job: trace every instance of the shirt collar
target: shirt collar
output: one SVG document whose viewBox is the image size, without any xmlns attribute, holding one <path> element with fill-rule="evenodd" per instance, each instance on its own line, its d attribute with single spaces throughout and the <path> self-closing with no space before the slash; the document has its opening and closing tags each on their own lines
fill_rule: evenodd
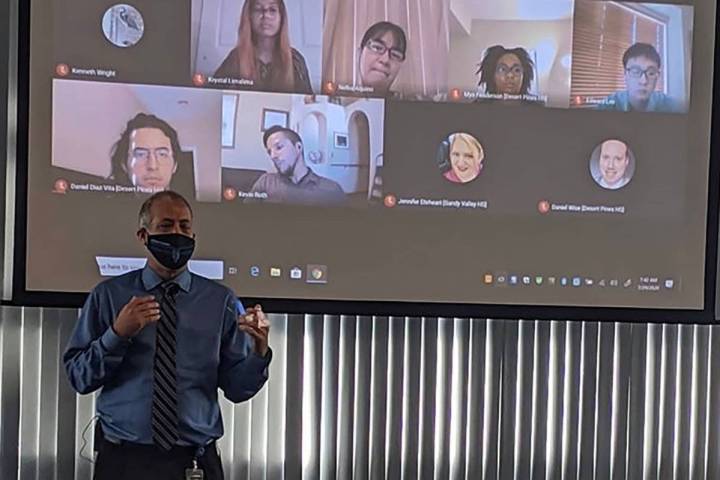
<svg viewBox="0 0 720 480">
<path fill-rule="evenodd" d="M 318 176 L 314 173 L 312 169 L 308 167 L 308 171 L 300 180 L 296 185 L 300 185 L 310 183 L 317 183 Z"/>
<path fill-rule="evenodd" d="M 142 281 L 145 288 L 149 292 L 165 281 L 148 265 L 146 264 L 142 271 Z M 184 268 L 177 276 L 172 279 L 184 292 L 188 293 L 191 285 L 192 277 L 188 269 Z"/>
</svg>

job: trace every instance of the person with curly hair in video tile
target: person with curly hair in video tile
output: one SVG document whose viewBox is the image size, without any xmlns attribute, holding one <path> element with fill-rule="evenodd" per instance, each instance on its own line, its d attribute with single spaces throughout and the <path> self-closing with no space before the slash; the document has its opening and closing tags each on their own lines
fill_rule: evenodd
<svg viewBox="0 0 720 480">
<path fill-rule="evenodd" d="M 528 95 L 534 76 L 534 63 L 527 51 L 521 47 L 508 49 L 500 45 L 496 45 L 487 49 L 476 73 L 480 77 L 478 85 L 484 88 L 486 93 L 496 95 Z"/>
<path fill-rule="evenodd" d="M 119 185 L 136 187 L 142 193 L 153 193 L 177 187 L 177 181 L 173 179 L 178 170 L 181 149 L 177 132 L 169 123 L 153 115 L 139 113 L 127 123 L 119 139 L 112 148 L 111 155 L 111 174 L 107 179 Z"/>
</svg>

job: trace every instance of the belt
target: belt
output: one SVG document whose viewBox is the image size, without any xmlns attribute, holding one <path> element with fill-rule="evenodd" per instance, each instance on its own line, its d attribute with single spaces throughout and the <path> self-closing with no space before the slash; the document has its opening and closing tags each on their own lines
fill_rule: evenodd
<svg viewBox="0 0 720 480">
<path fill-rule="evenodd" d="M 162 449 L 153 444 L 144 444 L 121 440 L 111 440 L 107 438 L 102 430 L 101 422 L 98 421 L 95 426 L 96 452 L 98 444 L 113 449 L 118 449 L 140 453 L 162 454 L 175 456 L 186 455 L 193 456 L 197 458 L 202 457 L 207 451 L 216 451 L 216 441 L 214 440 L 203 446 L 175 446 L 168 451 Z"/>
<path fill-rule="evenodd" d="M 105 438 L 102 439 L 103 446 L 111 449 L 142 453 L 151 453 L 155 455 L 201 457 L 207 452 L 215 449 L 216 442 L 213 441 L 206 445 L 201 447 L 191 446 L 183 446 L 177 445 L 166 451 L 153 444 L 143 444 L 126 441 L 115 442 Z"/>
</svg>

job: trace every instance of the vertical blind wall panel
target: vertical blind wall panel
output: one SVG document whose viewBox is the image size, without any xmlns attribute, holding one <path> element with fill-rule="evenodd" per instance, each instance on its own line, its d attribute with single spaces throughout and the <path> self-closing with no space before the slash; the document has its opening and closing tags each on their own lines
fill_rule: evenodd
<svg viewBox="0 0 720 480">
<path fill-rule="evenodd" d="M 468 387 L 470 352 L 470 342 L 453 341 L 452 362 L 453 367 L 451 371 L 452 380 L 451 393 L 452 411 L 457 413 L 451 417 L 451 425 L 449 458 L 451 470 L 449 474 L 450 478 L 465 478 L 465 471 L 467 463 L 468 448 L 466 443 L 469 429 L 469 409 L 468 400 L 469 396 Z M 454 338 L 469 338 L 470 332 L 470 321 L 466 319 L 460 319 L 455 322 Z"/>
<path fill-rule="evenodd" d="M 566 479 L 575 478 L 578 471 L 579 459 L 578 451 L 580 443 L 580 409 L 582 353 L 583 324 L 579 322 L 569 322 L 567 326 L 565 361 L 566 369 L 562 388 L 564 392 L 562 438 L 563 443 L 562 458 L 562 471 L 561 478 Z M 539 442 L 544 438 L 538 434 Z M 539 342 L 544 342 L 543 338 L 539 338 Z"/>
<path fill-rule="evenodd" d="M 464 455 L 466 460 L 465 467 L 465 479 L 482 478 L 484 453 L 483 446 L 485 399 L 485 383 L 486 373 L 485 354 L 487 321 L 473 319 L 469 321 L 470 327 L 469 333 L 470 337 L 467 343 L 469 350 L 467 384 L 468 388 L 467 397 L 467 417 L 468 421 Z M 405 478 L 418 478 L 416 477 L 406 476 Z"/>
<path fill-rule="evenodd" d="M 535 480 L 542 480 L 546 478 L 546 471 L 545 467 L 547 455 L 547 422 L 544 413 L 547 412 L 549 388 L 548 380 L 549 376 L 549 356 L 550 324 L 546 322 L 534 322 L 534 331 L 532 347 L 528 351 L 525 358 L 532 359 L 532 363 L 528 367 L 527 372 L 532 372 L 530 383 L 532 390 L 532 396 L 526 396 L 526 403 L 530 402 L 529 408 L 531 412 L 532 432 L 529 436 L 531 450 L 530 451 L 532 475 L 523 477 Z"/>
<path fill-rule="evenodd" d="M 676 398 L 675 393 L 677 389 L 678 325 L 665 325 L 663 333 L 663 346 L 661 360 L 661 386 L 659 412 L 660 432 L 659 439 L 658 470 L 659 478 L 674 478 L 674 461 Z"/>
<path fill-rule="evenodd" d="M 696 448 L 705 450 L 705 455 L 707 459 L 706 474 L 705 478 L 710 479 L 720 478 L 720 415 L 718 410 L 720 405 L 720 332 L 718 332 L 718 327 L 711 327 L 708 341 L 710 350 L 710 361 L 708 367 L 709 370 L 707 383 L 709 390 L 706 412 L 708 429 L 707 440 L 704 445 L 699 443 Z M 699 399 L 698 407 L 702 408 L 702 398 Z"/>
<path fill-rule="evenodd" d="M 402 408 L 404 357 L 404 334 L 405 318 L 392 316 L 389 320 L 389 332 L 387 346 L 389 363 L 387 371 L 387 381 L 385 386 L 378 384 L 377 391 L 387 390 L 387 402 L 385 428 L 385 475 L 391 478 L 400 478 L 402 455 L 402 431 L 403 427 Z"/>
<path fill-rule="evenodd" d="M 488 320 L 486 342 L 485 369 L 486 373 L 485 388 L 484 392 L 486 408 L 484 413 L 483 454 L 483 475 L 478 478 L 498 479 L 500 445 L 501 401 L 502 395 L 501 388 L 504 369 L 502 360 L 505 331 L 505 323 L 499 320 Z"/>
<path fill-rule="evenodd" d="M 642 478 L 643 469 L 644 440 L 646 413 L 645 403 L 646 399 L 645 391 L 647 382 L 641 380 L 646 377 L 647 343 L 647 325 L 638 324 L 632 326 L 632 336 L 630 340 L 631 363 L 628 379 L 629 383 L 629 410 L 637 414 L 628 417 L 627 423 L 628 427 L 627 431 L 626 466 L 623 477 L 628 479 Z M 636 382 L 632 379 L 641 379 Z"/>
<path fill-rule="evenodd" d="M 377 317 L 372 320 L 371 347 L 370 379 L 369 392 L 371 400 L 369 434 L 369 466 L 368 470 L 370 478 L 379 478 L 384 475 L 385 463 L 385 457 L 384 440 L 385 434 L 387 397 L 383 393 L 386 389 L 385 385 L 388 366 L 388 343 L 389 325 L 386 317 Z"/>
<path fill-rule="evenodd" d="M 485 320 L 477 319 L 299 315 L 271 315 L 273 358 L 268 385 L 251 401 L 237 406 L 221 398 L 226 435 L 219 443 L 227 479 L 408 479 L 634 479 L 720 479 L 720 326 Z M 90 480 L 92 472 L 95 395 L 78 396 L 69 388 L 60 357 L 78 315 L 72 310 L 3 308 L 0 312 L 0 468 L 1 478 Z"/>
<path fill-rule="evenodd" d="M 336 456 L 337 452 L 336 445 L 338 419 L 337 413 L 339 357 L 338 339 L 340 334 L 340 326 L 335 317 L 326 317 L 324 328 L 322 351 L 322 382 L 320 386 L 322 394 L 321 407 L 321 422 L 314 427 L 321 438 L 321 447 L 320 454 L 314 465 L 308 465 L 308 473 L 319 468 L 321 473 L 320 478 L 324 480 L 335 480 L 336 466 Z M 326 459 L 320 463 L 319 458 Z M 303 478 L 314 478 L 309 475 Z"/>
<path fill-rule="evenodd" d="M 403 371 L 403 418 L 416 424 L 419 417 L 420 393 L 421 379 L 420 375 L 422 328 L 422 319 L 414 317 L 406 320 L 405 324 L 404 353 L 404 362 L 407 367 Z M 419 450 L 419 428 L 404 428 L 402 440 L 401 478 L 417 478 Z"/>
<path fill-rule="evenodd" d="M 22 364 L 20 343 L 23 331 L 21 310 L 17 309 L 2 309 L 0 315 L 0 378 L 0 478 L 17 478 L 19 457 L 21 453 L 19 449 L 20 399 L 20 373 L 23 368 Z"/>
<path fill-rule="evenodd" d="M 707 435 L 707 408 L 693 408 L 694 405 L 698 405 L 700 399 L 707 399 L 708 385 L 708 359 L 709 327 L 705 326 L 694 326 L 693 349 L 696 353 L 692 359 L 692 389 L 690 401 L 691 413 L 690 424 L 694 430 L 691 434 L 690 442 L 691 464 L 690 479 L 705 478 L 706 460 L 705 449 L 698 446 L 704 446 Z"/>
</svg>

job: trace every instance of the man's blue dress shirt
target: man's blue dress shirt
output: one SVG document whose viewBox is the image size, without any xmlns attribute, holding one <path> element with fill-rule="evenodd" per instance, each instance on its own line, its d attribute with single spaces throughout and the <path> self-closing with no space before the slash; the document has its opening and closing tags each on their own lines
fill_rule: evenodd
<svg viewBox="0 0 720 480">
<path fill-rule="evenodd" d="M 237 327 L 236 298 L 231 289 L 185 270 L 173 280 L 181 287 L 176 297 L 177 314 L 176 355 L 180 445 L 203 446 L 223 435 L 223 425 L 217 397 L 219 387 L 230 401 L 239 402 L 249 399 L 259 391 L 266 381 L 271 352 L 263 359 L 252 351 L 253 340 Z M 70 383 L 82 395 L 102 388 L 97 400 L 97 409 L 105 437 L 112 442 L 127 441 L 146 444 L 152 444 L 151 414 L 153 390 L 153 365 L 155 349 L 156 323 L 150 324 L 129 340 L 117 335 L 112 326 L 120 311 L 134 296 L 158 295 L 161 279 L 150 267 L 146 267 L 103 282 L 91 292 L 84 306 L 63 357 Z"/>
</svg>

